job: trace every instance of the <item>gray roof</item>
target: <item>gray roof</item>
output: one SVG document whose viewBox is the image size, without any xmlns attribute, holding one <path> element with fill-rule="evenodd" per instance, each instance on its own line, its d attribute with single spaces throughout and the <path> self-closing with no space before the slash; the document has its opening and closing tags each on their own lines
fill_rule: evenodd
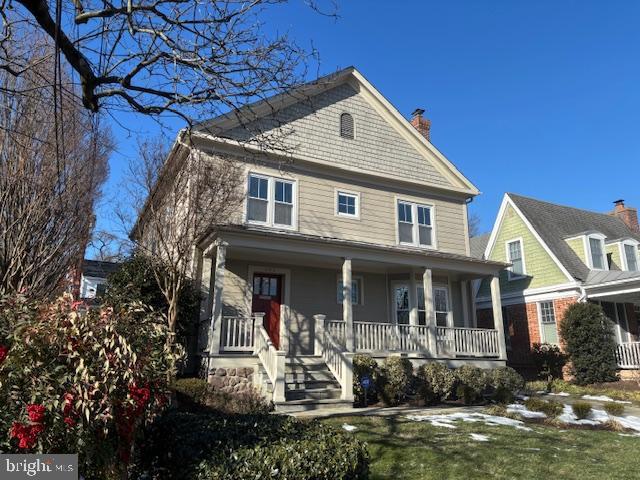
<svg viewBox="0 0 640 480">
<path fill-rule="evenodd" d="M 490 233 L 486 233 L 481 235 L 470 238 L 470 251 L 471 257 L 482 259 L 484 258 L 484 254 L 491 235 Z"/>
<path fill-rule="evenodd" d="M 616 282 L 620 281 L 640 278 L 640 272 L 635 271 L 635 272 L 624 271 L 614 270 L 608 271 L 591 271 L 589 274 L 585 283 L 588 286 L 601 284 L 611 282 Z"/>
<path fill-rule="evenodd" d="M 588 281 L 590 270 L 569 246 L 564 239 L 588 232 L 597 231 L 606 236 L 608 241 L 626 238 L 633 238 L 640 241 L 640 234 L 629 229 L 625 223 L 620 219 L 605 213 L 600 213 L 559 205 L 522 196 L 511 193 L 507 194 L 528 220 L 543 240 L 571 275 L 575 278 L 582 281 Z"/>
<path fill-rule="evenodd" d="M 84 259 L 82 267 L 82 273 L 85 277 L 89 277 L 106 278 L 112 273 L 116 271 L 120 267 L 120 263 L 115 262 L 92 260 Z"/>
</svg>

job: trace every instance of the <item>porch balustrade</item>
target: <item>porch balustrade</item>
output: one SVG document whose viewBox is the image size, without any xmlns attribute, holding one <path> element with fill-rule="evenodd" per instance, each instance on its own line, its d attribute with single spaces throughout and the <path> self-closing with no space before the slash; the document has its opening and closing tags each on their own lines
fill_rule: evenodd
<svg viewBox="0 0 640 480">
<path fill-rule="evenodd" d="M 437 327 L 436 332 L 438 351 L 440 355 L 452 354 L 469 357 L 498 357 L 500 352 L 498 330 L 471 328 L 447 327 Z"/>
<path fill-rule="evenodd" d="M 640 369 L 640 342 L 631 342 L 618 345 L 616 351 L 616 359 L 618 366 L 623 369 Z"/>
<path fill-rule="evenodd" d="M 254 348 L 254 344 L 255 326 L 256 322 L 262 325 L 262 318 L 263 314 L 248 317 L 226 316 L 222 318 L 222 329 L 220 337 L 220 352 L 253 352 Z"/>
</svg>

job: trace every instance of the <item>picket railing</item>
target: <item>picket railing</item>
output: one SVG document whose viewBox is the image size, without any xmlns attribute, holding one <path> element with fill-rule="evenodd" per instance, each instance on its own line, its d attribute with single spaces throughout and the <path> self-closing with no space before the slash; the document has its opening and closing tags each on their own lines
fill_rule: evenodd
<svg viewBox="0 0 640 480">
<path fill-rule="evenodd" d="M 262 315 L 255 315 L 249 317 L 227 316 L 222 318 L 222 326 L 220 344 L 220 352 L 253 352 L 254 346 L 255 322 L 261 323 L 262 319 Z"/>
<path fill-rule="evenodd" d="M 493 329 L 487 329 L 456 327 L 437 327 L 436 332 L 436 336 L 438 347 L 438 354 L 443 355 L 481 357 L 499 357 L 499 342 L 498 331 Z"/>
<path fill-rule="evenodd" d="M 256 322 L 254 335 L 255 339 L 255 352 L 258 357 L 272 384 L 273 388 L 273 402 L 281 402 L 285 401 L 285 369 L 286 351 L 281 351 L 276 349 L 267 332 L 261 322 Z"/>
<path fill-rule="evenodd" d="M 418 352 L 426 353 L 429 349 L 428 332 L 428 326 L 369 322 L 354 322 L 354 339 L 356 351 L 370 352 L 385 351 Z"/>
<path fill-rule="evenodd" d="M 344 347 L 346 344 L 346 323 L 341 320 L 326 320 L 324 329 L 328 331 L 336 342 L 340 345 Z"/>
<path fill-rule="evenodd" d="M 343 344 L 337 340 L 332 332 L 345 332 L 344 328 L 332 328 L 336 322 L 332 321 L 326 321 L 324 315 L 315 315 L 316 327 L 316 336 L 321 337 L 316 339 L 316 354 L 320 354 L 331 372 L 341 386 L 341 399 L 347 401 L 353 401 L 353 352 L 346 352 Z"/>
<path fill-rule="evenodd" d="M 626 369 L 640 369 L 640 342 L 631 342 L 618 345 L 616 352 L 616 358 L 619 368 Z"/>
</svg>

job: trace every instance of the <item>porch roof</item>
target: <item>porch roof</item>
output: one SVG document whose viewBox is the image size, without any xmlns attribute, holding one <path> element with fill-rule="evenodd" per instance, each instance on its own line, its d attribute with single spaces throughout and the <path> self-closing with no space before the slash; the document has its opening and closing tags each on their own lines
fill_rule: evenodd
<svg viewBox="0 0 640 480">
<path fill-rule="evenodd" d="M 590 272 L 589 276 L 584 285 L 588 298 L 592 298 L 607 301 L 613 301 L 623 303 L 640 303 L 640 272 L 616 271 L 600 271 L 596 272 Z"/>
<path fill-rule="evenodd" d="M 229 225 L 217 228 L 217 232 L 208 236 L 200 245 L 205 252 L 217 237 L 229 242 L 231 246 L 237 245 L 272 250 L 276 250 L 351 258 L 387 263 L 395 263 L 419 267 L 453 269 L 479 275 L 489 275 L 496 274 L 508 265 L 501 262 L 480 259 L 458 254 L 405 246 L 383 245 L 367 242 L 304 234 L 297 232 L 268 229 L 254 226 Z"/>
</svg>

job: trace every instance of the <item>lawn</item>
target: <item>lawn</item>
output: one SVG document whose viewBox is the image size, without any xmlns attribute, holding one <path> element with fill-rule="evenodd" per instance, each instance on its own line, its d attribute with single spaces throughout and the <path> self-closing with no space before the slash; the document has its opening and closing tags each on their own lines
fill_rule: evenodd
<svg viewBox="0 0 640 480">
<path fill-rule="evenodd" d="M 357 416 L 328 418 L 323 422 L 341 427 L 344 423 L 358 428 L 351 434 L 367 442 L 371 458 L 371 480 L 386 479 L 432 479 L 436 480 L 473 479 L 529 479 L 552 478 L 588 480 L 593 479 L 636 479 L 640 477 L 640 437 L 623 436 L 617 432 L 575 429 L 564 430 L 539 424 L 527 424 L 533 431 L 523 431 L 510 426 L 496 426 L 458 421 L 455 429 L 433 426 L 428 423 L 411 421 L 402 416 L 386 417 L 370 417 Z M 471 433 L 488 437 L 488 441 L 483 442 L 472 439 Z"/>
</svg>

